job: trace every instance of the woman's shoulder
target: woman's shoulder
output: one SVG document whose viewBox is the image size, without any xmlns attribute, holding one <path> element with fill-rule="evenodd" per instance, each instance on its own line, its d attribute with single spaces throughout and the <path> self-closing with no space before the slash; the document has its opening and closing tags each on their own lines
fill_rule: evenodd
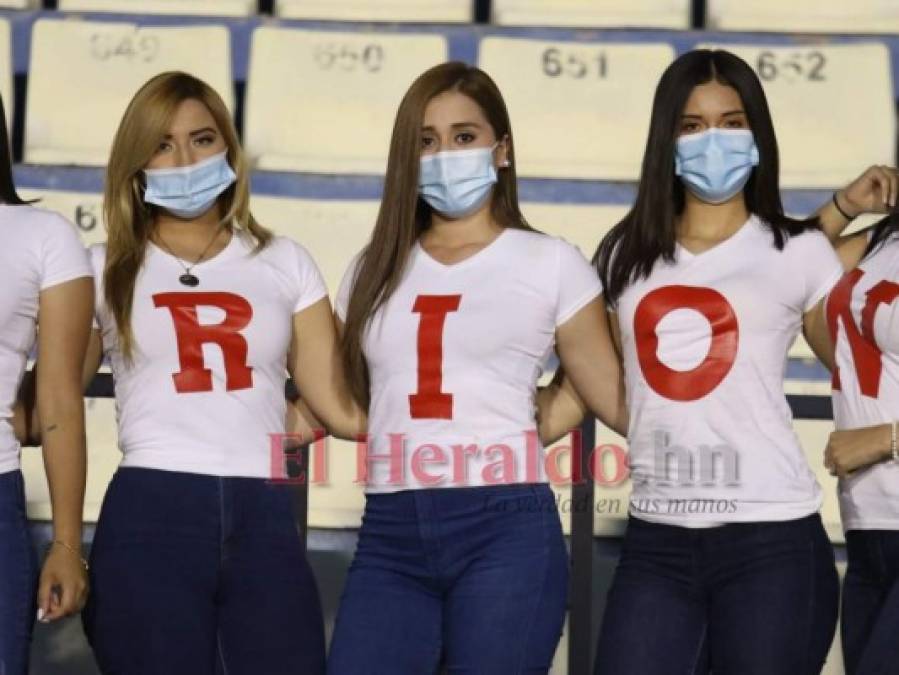
<svg viewBox="0 0 899 675">
<path fill-rule="evenodd" d="M 66 236 L 77 232 L 74 224 L 58 212 L 28 204 L 14 205 L 2 204 L 0 208 L 0 225 L 10 228 L 15 228 L 18 237 L 28 237 L 29 235 L 41 237 Z"/>
<path fill-rule="evenodd" d="M 298 258 L 311 260 L 311 255 L 306 247 L 296 240 L 290 237 L 282 235 L 273 235 L 259 252 L 263 255 L 284 262 L 294 263 Z M 256 240 L 248 234 L 242 233 L 237 233 L 241 238 L 243 245 L 250 250 L 254 250 L 257 246 Z"/>
</svg>

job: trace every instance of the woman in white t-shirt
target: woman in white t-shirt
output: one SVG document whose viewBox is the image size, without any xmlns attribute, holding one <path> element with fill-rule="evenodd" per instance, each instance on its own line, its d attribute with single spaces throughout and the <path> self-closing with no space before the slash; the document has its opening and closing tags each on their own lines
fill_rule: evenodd
<svg viewBox="0 0 899 675">
<path fill-rule="evenodd" d="M 442 660 L 448 672 L 539 673 L 549 669 L 563 625 L 567 593 L 567 555 L 535 420 L 536 383 L 544 361 L 555 345 L 578 390 L 598 417 L 618 429 L 625 425 L 620 372 L 602 306 L 600 280 L 579 251 L 565 241 L 532 230 L 518 210 L 511 125 L 500 93 L 486 73 L 462 63 L 446 63 L 428 70 L 413 83 L 400 104 L 391 141 L 383 198 L 370 242 L 348 268 L 334 305 L 342 328 L 345 369 L 356 400 L 368 413 L 366 504 L 358 544 L 339 609 L 327 670 L 332 673 L 431 673 Z"/>
<path fill-rule="evenodd" d="M 337 385 L 343 382 L 332 313 L 320 272 L 303 246 L 260 227 L 249 211 L 249 176 L 231 117 L 220 97 L 206 84 L 185 73 L 164 73 L 148 81 L 131 100 L 116 134 L 108 163 L 104 207 L 109 242 L 90 249 L 97 286 L 96 327 L 89 344 L 84 376 L 89 382 L 106 353 L 115 381 L 119 444 L 124 457 L 105 495 L 90 556 L 92 595 L 84 613 L 85 629 L 103 673 L 306 674 L 324 671 L 324 634 L 318 593 L 293 516 L 290 486 L 284 480 L 281 440 L 285 422 L 285 383 L 289 371 L 315 414 L 333 425 L 329 410 L 344 410 Z M 364 420 L 344 414 L 358 428 L 341 428 L 343 435 L 364 432 Z"/>
<path fill-rule="evenodd" d="M 0 674 L 26 675 L 34 616 L 45 623 L 79 611 L 87 594 L 87 573 L 81 554 L 82 515 L 86 461 L 80 373 L 88 337 L 93 293 L 90 264 L 74 227 L 58 214 L 31 206 L 17 195 L 13 180 L 3 106 L 0 101 L 0 261 L 0 467 Z M 18 439 L 27 435 L 24 412 L 15 405 L 29 355 L 37 344 L 43 360 L 33 392 L 45 410 L 43 454 L 52 505 L 53 538 L 40 574 L 28 526 Z"/>
<path fill-rule="evenodd" d="M 823 299 L 842 272 L 826 233 L 834 238 L 846 222 L 834 201 L 821 210 L 818 217 L 803 222 L 784 216 L 779 192 L 777 143 L 765 96 L 757 76 L 747 64 L 729 52 L 699 50 L 682 55 L 665 71 L 656 90 L 649 135 L 635 206 L 601 243 L 595 259 L 604 285 L 627 382 L 629 458 L 633 483 L 628 527 L 601 628 L 595 671 L 601 675 L 662 675 L 712 672 L 805 675 L 820 672 L 836 627 L 838 584 L 832 550 L 818 514 L 822 494 L 794 432 L 783 386 L 787 350 L 802 327 L 813 348 L 829 363 L 826 345 L 818 329 L 824 325 Z M 864 203 L 883 182 L 895 179 L 874 167 L 840 194 L 844 202 Z"/>
<path fill-rule="evenodd" d="M 836 248 L 848 272 L 829 294 L 826 307 L 829 335 L 834 344 L 833 397 L 835 426 L 825 453 L 825 464 L 839 479 L 838 495 L 847 547 L 848 564 L 843 586 L 841 621 L 841 638 L 845 668 L 848 675 L 894 672 L 899 655 L 895 633 L 899 616 L 899 450 L 895 439 L 899 417 L 899 317 L 896 300 L 899 295 L 899 216 L 892 214 L 867 230 L 842 238 Z M 859 212 L 855 205 L 843 205 L 847 216 Z M 884 199 L 895 206 L 896 190 Z"/>
</svg>

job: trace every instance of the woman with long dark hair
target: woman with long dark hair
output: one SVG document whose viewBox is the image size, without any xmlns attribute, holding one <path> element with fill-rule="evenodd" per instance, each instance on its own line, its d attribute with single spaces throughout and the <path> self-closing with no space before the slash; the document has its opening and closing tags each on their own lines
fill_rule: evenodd
<svg viewBox="0 0 899 675">
<path fill-rule="evenodd" d="M 834 344 L 833 401 L 836 430 L 831 435 L 825 453 L 825 465 L 839 478 L 838 495 L 847 548 L 848 565 L 843 585 L 841 621 L 841 637 L 846 675 L 892 673 L 899 658 L 895 630 L 899 616 L 899 449 L 897 445 L 897 421 L 899 417 L 899 321 L 896 299 L 899 295 L 899 216 L 893 213 L 870 228 L 842 239 L 837 249 L 848 272 L 830 293 L 827 303 L 828 330 Z"/>
<path fill-rule="evenodd" d="M 700 50 L 681 55 L 664 73 L 657 87 L 637 198 L 633 208 L 600 244 L 596 257 L 626 375 L 629 422 L 628 437 L 633 486 L 628 527 L 600 633 L 596 665 L 599 675 L 643 675 L 711 672 L 804 675 L 821 671 L 836 625 L 838 585 L 832 550 L 818 514 L 822 494 L 793 430 L 783 386 L 786 353 L 801 327 L 826 364 L 830 360 L 819 330 L 824 324 L 823 299 L 842 272 L 830 242 L 847 223 L 838 210 L 862 202 L 893 177 L 874 167 L 835 198 L 816 218 L 798 220 L 785 216 L 780 196 L 777 140 L 762 87 L 751 67 L 729 52 Z"/>
<path fill-rule="evenodd" d="M 86 566 L 81 553 L 82 516 L 86 464 L 81 369 L 90 330 L 93 290 L 90 263 L 73 225 L 57 214 L 33 207 L 19 197 L 13 182 L 5 115 L 0 101 L 0 234 L 4 243 L 0 248 L 0 391 L 0 674 L 26 675 L 34 616 L 45 623 L 75 613 L 83 606 L 87 591 Z M 27 433 L 26 421 L 21 412 L 14 416 L 18 391 L 28 357 L 36 342 L 42 361 L 33 392 L 44 410 L 43 453 L 53 513 L 53 538 L 40 575 L 28 527 L 18 439 Z"/>
<path fill-rule="evenodd" d="M 535 416 L 536 383 L 544 360 L 555 345 L 575 387 L 593 412 L 617 430 L 626 425 L 619 369 L 600 298 L 602 288 L 592 268 L 573 245 L 531 229 L 518 208 L 512 128 L 500 92 L 486 73 L 462 63 L 447 63 L 428 70 L 413 83 L 400 104 L 392 136 L 383 199 L 371 240 L 347 271 L 335 303 L 341 327 L 345 371 L 357 404 L 369 413 L 366 504 L 356 552 L 342 598 L 329 658 L 330 673 L 431 673 L 442 659 L 449 672 L 540 673 L 549 669 L 563 626 L 567 593 L 567 558 L 559 518 L 549 486 Z"/>
</svg>

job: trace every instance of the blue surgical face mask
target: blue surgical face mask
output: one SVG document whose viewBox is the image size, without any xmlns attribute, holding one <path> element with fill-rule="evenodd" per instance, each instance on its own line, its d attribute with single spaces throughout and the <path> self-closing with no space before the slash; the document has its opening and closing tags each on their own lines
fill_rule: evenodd
<svg viewBox="0 0 899 675">
<path fill-rule="evenodd" d="M 449 218 L 462 218 L 478 210 L 490 196 L 492 186 L 497 182 L 497 173 L 494 164 L 493 151 L 498 143 L 490 147 L 441 152 L 421 157 L 419 177 L 419 192 L 422 198 L 437 212 Z"/>
<path fill-rule="evenodd" d="M 714 204 L 719 204 L 727 201 L 742 190 L 749 178 L 753 168 L 759 164 L 759 153 L 751 131 L 744 129 L 723 129 L 713 128 L 702 132 L 682 136 L 677 139 L 675 158 L 675 171 L 689 191 L 703 201 Z"/>
<path fill-rule="evenodd" d="M 161 207 L 179 218 L 188 219 L 196 218 L 210 209 L 221 194 L 236 181 L 236 175 L 226 159 L 227 150 L 189 166 L 158 169 L 145 169 L 146 186 L 144 201 Z"/>
</svg>

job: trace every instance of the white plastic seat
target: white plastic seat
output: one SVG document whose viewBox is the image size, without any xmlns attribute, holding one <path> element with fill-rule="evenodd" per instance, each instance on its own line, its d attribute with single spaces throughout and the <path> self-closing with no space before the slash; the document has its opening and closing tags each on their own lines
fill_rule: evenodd
<svg viewBox="0 0 899 675">
<path fill-rule="evenodd" d="M 788 46 L 743 45 L 713 45 L 739 55 L 756 70 L 764 86 L 774 122 L 780 151 L 781 186 L 787 188 L 833 188 L 842 186 L 871 164 L 895 164 L 896 118 L 889 50 L 883 43 L 871 43 Z"/>
<path fill-rule="evenodd" d="M 106 164 L 113 136 L 129 100 L 149 78 L 163 71 L 180 70 L 194 74 L 216 89 L 232 111 L 234 104 L 229 32 L 225 26 L 142 27 L 135 24 L 41 19 L 33 27 L 26 119 L 24 156 L 26 162 L 37 164 L 70 164 L 101 166 Z"/>
<path fill-rule="evenodd" d="M 278 234 L 293 238 L 307 248 L 321 270 L 332 296 L 336 293 L 344 272 L 353 256 L 361 250 L 368 241 L 378 213 L 379 202 L 370 200 L 315 200 L 256 195 L 252 199 L 251 207 L 255 217 L 263 225 Z"/>
<path fill-rule="evenodd" d="M 863 33 L 895 34 L 899 31 L 899 3 L 890 0 L 771 0 L 707 0 L 706 25 L 710 28 L 725 30 L 785 32 Z"/>
<path fill-rule="evenodd" d="M 6 9 L 25 10 L 38 8 L 41 4 L 40 0 L 0 0 L 0 8 Z"/>
<path fill-rule="evenodd" d="M 38 199 L 34 206 L 58 212 L 74 224 L 85 246 L 105 242 L 107 237 L 102 214 L 103 194 L 58 190 L 20 188 L 17 193 L 25 200 Z"/>
<path fill-rule="evenodd" d="M 396 111 L 402 97 L 414 79 L 426 69 L 447 59 L 447 43 L 442 35 L 348 33 L 304 30 L 263 26 L 253 34 L 247 89 L 245 133 L 247 151 L 260 169 L 304 172 L 380 174 L 385 170 L 390 136 Z"/>
<path fill-rule="evenodd" d="M 652 99 L 657 81 L 674 56 L 672 45 L 659 43 L 619 44 L 551 41 L 495 37 L 487 37 L 480 44 L 479 65 L 494 78 L 503 94 L 511 117 L 519 175 L 552 178 L 634 180 L 638 178 L 647 135 Z"/>
<path fill-rule="evenodd" d="M 256 14 L 257 4 L 256 0 L 58 0 L 58 10 L 64 11 L 106 12 L 119 13 L 184 15 L 244 17 Z"/>
<path fill-rule="evenodd" d="M 607 232 L 625 216 L 629 210 L 629 205 L 619 204 L 579 204 L 526 202 L 521 205 L 523 214 L 532 227 L 548 234 L 562 237 L 579 248 L 587 260 L 591 260 L 600 242 Z"/>
<path fill-rule="evenodd" d="M 472 0 L 275 0 L 275 14 L 283 18 L 313 20 L 414 22 L 425 23 L 465 23 L 473 20 L 474 4 Z"/>
<path fill-rule="evenodd" d="M 630 0 L 492 0 L 493 23 L 500 25 L 595 27 L 647 27 L 677 29 L 688 29 L 691 25 L 691 0 L 641 0 L 637 2 Z"/>
</svg>

